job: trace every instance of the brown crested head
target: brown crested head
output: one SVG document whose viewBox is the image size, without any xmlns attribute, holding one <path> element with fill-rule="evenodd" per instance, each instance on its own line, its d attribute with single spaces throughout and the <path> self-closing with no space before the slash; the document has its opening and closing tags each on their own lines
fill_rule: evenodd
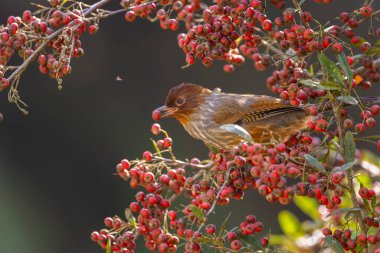
<svg viewBox="0 0 380 253">
<path fill-rule="evenodd" d="M 197 109 L 212 92 L 208 89 L 196 84 L 188 83 L 182 83 L 172 88 L 169 92 L 166 98 L 165 106 L 156 109 L 154 112 L 159 113 L 159 117 L 152 117 L 156 119 L 168 117 L 173 117 L 180 121 L 180 123 L 184 124 L 188 121 L 188 117 L 197 110 Z"/>
</svg>

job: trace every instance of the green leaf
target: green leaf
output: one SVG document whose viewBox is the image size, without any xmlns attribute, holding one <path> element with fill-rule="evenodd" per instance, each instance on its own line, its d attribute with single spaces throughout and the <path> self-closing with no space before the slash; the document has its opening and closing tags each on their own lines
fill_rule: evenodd
<svg viewBox="0 0 380 253">
<path fill-rule="evenodd" d="M 370 206 L 367 199 L 365 198 L 363 198 L 363 202 L 365 207 L 367 210 L 371 210 Z"/>
<path fill-rule="evenodd" d="M 337 209 L 332 212 L 325 217 L 335 216 L 334 215 L 342 214 L 348 212 L 359 212 L 363 210 L 364 209 L 358 208 L 340 208 L 338 209 Z"/>
<path fill-rule="evenodd" d="M 329 77 L 332 77 L 341 87 L 345 88 L 345 85 L 343 77 L 340 71 L 333 61 L 332 61 L 324 54 L 322 53 L 318 55 L 318 59 L 325 73 L 327 73 Z"/>
<path fill-rule="evenodd" d="M 371 200 L 371 205 L 373 209 L 376 207 L 376 199 L 374 196 Z"/>
<path fill-rule="evenodd" d="M 284 210 L 279 213 L 278 217 L 278 221 L 281 228 L 285 235 L 296 238 L 304 235 L 304 230 L 303 232 L 302 226 L 300 222 L 296 216 L 290 212 L 286 210 Z"/>
<path fill-rule="evenodd" d="M 111 239 L 109 239 L 107 240 L 106 253 L 111 253 Z"/>
<path fill-rule="evenodd" d="M 372 180 L 370 176 L 369 175 L 365 173 L 362 173 L 360 174 L 356 177 L 361 184 L 365 187 L 369 189 L 372 189 L 373 188 L 372 184 Z"/>
<path fill-rule="evenodd" d="M 324 236 L 324 241 L 326 246 L 332 249 L 334 253 L 343 253 L 345 252 L 342 246 L 341 245 L 334 237 L 330 236 L 326 236 L 325 238 Z"/>
<path fill-rule="evenodd" d="M 371 47 L 373 48 L 369 48 L 366 52 L 365 50 L 365 55 L 370 56 L 376 55 L 380 54 L 380 48 L 378 47 Z"/>
<path fill-rule="evenodd" d="M 194 205 L 190 205 L 190 209 L 192 213 L 193 213 L 196 218 L 202 222 L 205 220 L 205 216 L 202 210 L 196 206 Z"/>
<path fill-rule="evenodd" d="M 343 142 L 344 150 L 344 155 L 346 162 L 353 162 L 355 159 L 355 143 L 352 132 L 348 131 L 347 131 L 344 138 L 344 144 Z"/>
<path fill-rule="evenodd" d="M 263 248 L 261 246 L 260 242 L 254 237 L 253 237 L 251 242 L 250 238 L 251 240 L 251 237 L 245 236 L 241 234 L 240 233 L 239 231 L 238 235 L 239 233 L 239 239 L 243 240 L 244 241 L 249 245 L 254 247 L 256 249 L 263 250 Z"/>
<path fill-rule="evenodd" d="M 242 139 L 252 143 L 253 141 L 252 137 L 251 136 L 245 129 L 238 125 L 234 124 L 223 124 L 225 125 L 221 125 L 220 128 L 229 132 L 235 133 L 236 134 L 243 138 Z"/>
<path fill-rule="evenodd" d="M 314 81 L 310 79 L 303 79 L 299 80 L 300 83 L 306 86 L 317 89 L 332 90 L 340 90 L 341 88 L 334 82 L 325 81 L 321 81 L 321 83 Z"/>
<path fill-rule="evenodd" d="M 369 136 L 364 137 L 367 139 L 380 139 L 380 135 L 373 135 Z"/>
<path fill-rule="evenodd" d="M 354 162 L 350 162 L 338 167 L 334 168 L 332 171 L 332 173 L 345 171 L 351 168 L 355 165 L 356 161 L 352 161 Z"/>
<path fill-rule="evenodd" d="M 326 171 L 324 167 L 317 159 L 312 156 L 308 154 L 305 154 L 304 158 L 305 158 L 308 163 L 314 168 L 323 173 L 327 172 Z"/>
<path fill-rule="evenodd" d="M 380 39 L 379 39 L 375 42 L 375 46 L 380 46 Z"/>
<path fill-rule="evenodd" d="M 231 216 L 231 212 L 230 212 L 222 224 L 220 228 L 219 235 L 220 236 L 222 236 L 223 235 L 225 230 L 226 230 L 227 224 L 227 222 L 230 216 Z"/>
<path fill-rule="evenodd" d="M 293 199 L 294 202 L 297 206 L 300 209 L 307 215 L 311 218 L 316 221 L 320 219 L 320 217 L 318 209 L 318 205 L 315 200 L 305 196 L 295 196 Z"/>
<path fill-rule="evenodd" d="M 284 241 L 287 238 L 283 235 L 273 234 L 271 234 L 269 238 L 271 246 L 272 245 L 282 245 Z"/>
<path fill-rule="evenodd" d="M 347 58 L 343 51 L 341 53 L 337 55 L 337 58 L 339 62 L 341 67 L 344 71 L 347 77 L 348 82 L 349 80 L 349 85 L 351 88 L 353 78 L 353 74 L 347 60 Z"/>
<path fill-rule="evenodd" d="M 337 97 L 337 99 L 346 103 L 346 104 L 357 105 L 358 103 L 358 102 L 354 97 L 350 96 L 341 96 Z"/>
</svg>

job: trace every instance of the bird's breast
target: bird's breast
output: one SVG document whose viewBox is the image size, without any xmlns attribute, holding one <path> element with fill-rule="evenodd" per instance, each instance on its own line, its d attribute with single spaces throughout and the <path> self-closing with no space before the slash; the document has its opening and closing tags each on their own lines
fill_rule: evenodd
<svg viewBox="0 0 380 253">
<path fill-rule="evenodd" d="M 197 113 L 193 113 L 189 118 L 189 121 L 183 125 L 186 131 L 194 138 L 202 140 L 207 145 L 213 146 L 219 148 L 225 148 L 232 147 L 239 143 L 239 139 L 236 139 L 236 135 L 225 131 L 226 130 L 221 129 L 219 124 L 214 121 L 213 116 L 217 106 L 217 101 L 210 100 L 205 102 L 203 106 L 200 107 Z"/>
</svg>

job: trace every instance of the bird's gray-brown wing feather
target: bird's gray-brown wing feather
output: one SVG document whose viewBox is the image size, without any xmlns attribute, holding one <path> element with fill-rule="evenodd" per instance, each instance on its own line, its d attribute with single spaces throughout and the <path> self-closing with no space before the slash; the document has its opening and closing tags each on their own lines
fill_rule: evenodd
<svg viewBox="0 0 380 253">
<path fill-rule="evenodd" d="M 300 129 L 305 128 L 308 118 L 304 109 L 290 105 L 282 100 L 268 96 L 253 96 L 245 96 L 240 99 L 240 102 L 237 102 L 219 111 L 214 118 L 217 123 L 222 124 L 237 124 L 247 130 L 255 141 L 265 141 L 273 138 L 283 140 L 296 133 Z"/>
</svg>

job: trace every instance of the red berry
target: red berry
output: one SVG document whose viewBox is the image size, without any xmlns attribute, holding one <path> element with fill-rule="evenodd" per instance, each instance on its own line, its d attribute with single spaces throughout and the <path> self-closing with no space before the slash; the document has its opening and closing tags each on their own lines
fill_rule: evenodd
<svg viewBox="0 0 380 253">
<path fill-rule="evenodd" d="M 152 160 L 152 156 L 153 157 L 151 152 L 147 151 L 146 150 L 143 154 L 143 158 L 146 162 L 150 162 Z"/>
<path fill-rule="evenodd" d="M 213 224 L 208 224 L 205 229 L 205 232 L 208 234 L 214 234 L 216 230 L 216 226 Z"/>
<path fill-rule="evenodd" d="M 282 143 L 278 144 L 276 147 L 277 151 L 281 152 L 282 153 L 286 151 L 286 145 Z"/>
<path fill-rule="evenodd" d="M 233 240 L 231 243 L 231 248 L 234 250 L 239 250 L 242 246 L 241 242 L 238 240 Z"/>
<path fill-rule="evenodd" d="M 328 126 L 328 122 L 327 121 L 323 119 L 319 119 L 316 123 L 315 127 L 315 131 L 318 132 L 326 132 Z"/>
<path fill-rule="evenodd" d="M 376 122 L 374 118 L 370 117 L 371 118 L 366 119 L 365 124 L 367 128 L 371 128 L 375 126 L 376 124 Z"/>
<path fill-rule="evenodd" d="M 368 236 L 368 242 L 372 244 L 376 244 L 377 240 L 377 237 L 375 235 L 372 235 Z"/>
<path fill-rule="evenodd" d="M 156 135 L 160 133 L 161 129 L 160 125 L 158 123 L 154 123 L 151 128 L 151 132 Z"/>
<path fill-rule="evenodd" d="M 161 111 L 157 109 L 153 111 L 152 114 L 152 119 L 156 121 L 160 120 L 161 116 Z"/>
<path fill-rule="evenodd" d="M 234 232 L 229 232 L 227 235 L 227 237 L 228 241 L 232 241 L 238 238 L 237 234 Z"/>
<path fill-rule="evenodd" d="M 171 138 L 170 137 L 166 137 L 164 140 L 164 147 L 167 148 L 171 147 L 173 142 Z"/>
<path fill-rule="evenodd" d="M 262 27 L 265 31 L 269 31 L 272 30 L 272 22 L 268 19 L 264 20 L 262 23 Z"/>
<path fill-rule="evenodd" d="M 130 163 L 127 159 L 123 159 L 121 162 L 122 167 L 123 169 L 127 169 L 127 171 L 130 167 Z"/>
<path fill-rule="evenodd" d="M 331 37 L 328 36 L 324 38 L 323 43 L 324 48 L 325 48 L 329 47 L 332 41 Z"/>
<path fill-rule="evenodd" d="M 323 228 L 322 232 L 323 234 L 323 235 L 327 236 L 331 236 L 332 234 L 332 233 L 331 229 L 327 228 Z"/>
<path fill-rule="evenodd" d="M 341 172 L 337 172 L 333 174 L 332 173 L 331 180 L 336 184 L 340 183 L 343 177 L 343 174 Z"/>
<path fill-rule="evenodd" d="M 373 11 L 372 7 L 368 5 L 363 6 L 360 10 L 361 12 L 361 13 L 364 17 L 368 17 L 368 16 L 372 15 Z"/>
<path fill-rule="evenodd" d="M 365 128 L 363 124 L 361 123 L 357 123 L 355 126 L 355 130 L 357 133 L 361 133 L 365 131 Z"/>
<path fill-rule="evenodd" d="M 112 227 L 113 225 L 113 219 L 111 217 L 107 217 L 104 219 L 104 223 L 106 227 Z"/>
<path fill-rule="evenodd" d="M 359 195 L 363 198 L 367 198 L 368 193 L 368 189 L 365 187 L 360 187 L 359 191 Z"/>
<path fill-rule="evenodd" d="M 88 28 L 88 33 L 92 35 L 96 33 L 98 29 L 98 26 L 96 25 L 90 25 Z"/>
<path fill-rule="evenodd" d="M 343 48 L 341 44 L 339 43 L 335 43 L 332 45 L 332 49 L 333 53 L 338 54 L 342 51 Z"/>
<path fill-rule="evenodd" d="M 375 116 L 379 114 L 380 110 L 380 106 L 378 105 L 373 105 L 371 108 L 371 113 Z"/>
<path fill-rule="evenodd" d="M 131 22 L 135 21 L 136 17 L 136 15 L 134 11 L 129 11 L 125 13 L 125 19 L 126 21 Z"/>
<path fill-rule="evenodd" d="M 230 73 L 234 71 L 234 66 L 231 64 L 226 64 L 223 66 L 223 70 L 227 73 Z"/>
<path fill-rule="evenodd" d="M 264 237 L 263 236 L 260 240 L 261 246 L 265 248 L 268 246 L 269 240 L 268 238 Z"/>
<path fill-rule="evenodd" d="M 133 212 L 138 212 L 140 208 L 138 203 L 136 202 L 131 202 L 129 207 L 132 213 Z"/>
<path fill-rule="evenodd" d="M 362 234 L 358 235 L 356 240 L 357 244 L 361 246 L 365 246 L 367 243 L 367 239 L 366 235 Z"/>
</svg>

